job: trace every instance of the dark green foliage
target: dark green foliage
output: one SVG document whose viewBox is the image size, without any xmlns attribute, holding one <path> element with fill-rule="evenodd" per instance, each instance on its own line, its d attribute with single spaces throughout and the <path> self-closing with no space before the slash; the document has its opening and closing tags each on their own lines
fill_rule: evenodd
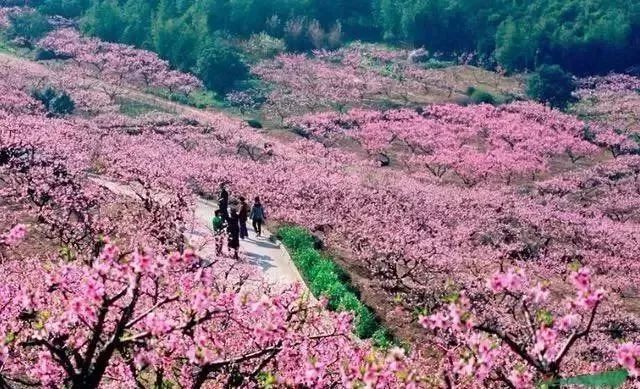
<svg viewBox="0 0 640 389">
<path fill-rule="evenodd" d="M 490 104 L 496 104 L 497 100 L 495 96 L 488 92 L 484 90 L 473 87 L 468 87 L 467 94 L 472 102 L 475 104 L 483 104 L 481 103 Z"/>
<path fill-rule="evenodd" d="M 247 119 L 247 124 L 251 127 L 256 129 L 260 129 L 263 128 L 262 124 L 259 120 L 255 119 L 249 119 L 248 121 Z"/>
<path fill-rule="evenodd" d="M 202 56 L 202 40 L 207 38 L 207 36 L 202 36 L 187 19 L 181 18 L 179 19 L 171 19 L 164 22 L 158 21 L 154 26 L 152 36 L 154 50 L 163 58 L 167 59 L 171 64 L 180 69 L 185 70 L 189 70 L 196 66 L 200 57 Z"/>
<path fill-rule="evenodd" d="M 48 112 L 54 115 L 61 116 L 73 113 L 75 109 L 75 104 L 68 94 L 63 91 L 59 91 L 51 87 L 47 87 L 40 90 L 35 90 L 32 92 L 32 96 L 43 103 Z"/>
<path fill-rule="evenodd" d="M 89 34 L 97 36 L 106 41 L 116 42 L 120 40 L 124 23 L 124 18 L 120 7 L 116 0 L 111 1 L 97 2 L 89 10 L 82 24 L 82 30 Z"/>
<path fill-rule="evenodd" d="M 49 111 L 54 114 L 59 115 L 65 115 L 73 113 L 75 109 L 75 104 L 69 95 L 64 92 L 61 92 L 50 101 L 48 107 Z"/>
<path fill-rule="evenodd" d="M 51 50 L 41 49 L 40 48 L 36 50 L 34 58 L 38 61 L 42 61 L 58 59 L 69 59 L 69 55 L 59 54 Z"/>
<path fill-rule="evenodd" d="M 45 13 L 53 15 L 59 15 L 68 18 L 72 18 L 80 16 L 88 9 L 91 7 L 91 0 L 44 0 L 38 9 Z"/>
<path fill-rule="evenodd" d="M 201 52 L 197 60 L 194 70 L 206 87 L 219 93 L 223 93 L 231 89 L 237 81 L 245 78 L 248 74 L 248 68 L 234 49 L 221 39 L 216 39 L 203 50 Z"/>
<path fill-rule="evenodd" d="M 563 109 L 573 100 L 572 93 L 576 87 L 575 81 L 571 75 L 567 73 L 558 65 L 543 65 L 529 78 L 527 86 L 527 95 L 539 101 L 549 104 L 554 107 Z"/>
<path fill-rule="evenodd" d="M 8 30 L 8 35 L 12 37 L 20 37 L 25 38 L 28 40 L 35 40 L 39 39 L 49 32 L 53 28 L 45 16 L 38 12 L 25 12 L 27 13 L 18 14 L 10 16 L 10 27 Z"/>
<path fill-rule="evenodd" d="M 390 347 L 393 343 L 392 336 L 382 326 L 372 310 L 365 305 L 359 300 L 357 292 L 351 284 L 348 275 L 329 258 L 320 253 L 315 247 L 316 241 L 308 231 L 299 227 L 283 227 L 278 232 L 278 236 L 290 252 L 292 258 L 313 294 L 317 296 L 324 295 L 328 300 L 328 307 L 332 310 L 353 312 L 355 319 L 355 332 L 362 339 L 372 338 L 375 344 L 380 347 Z"/>
<path fill-rule="evenodd" d="M 528 1 L 494 0 L 374 0 L 377 22 L 382 29 L 385 38 L 398 41 L 409 40 L 417 46 L 424 46 L 432 52 L 439 51 L 447 53 L 476 51 L 487 59 L 493 55 L 503 67 L 509 70 L 534 69 L 542 64 L 556 63 L 576 74 L 621 70 L 640 61 L 640 3 L 633 0 L 536 0 Z"/>
<path fill-rule="evenodd" d="M 532 70 L 543 64 L 555 63 L 577 75 L 616 70 L 621 71 L 640 62 L 640 2 L 633 0 L 534 0 L 530 1 L 496 0 L 236 0 L 39 0 L 41 10 L 66 16 L 83 15 L 85 30 L 106 39 L 152 49 L 182 70 L 190 70 L 197 62 L 197 54 L 211 43 L 209 38 L 222 31 L 233 37 L 247 38 L 252 34 L 264 32 L 287 43 L 288 49 L 296 51 L 335 46 L 341 39 L 374 41 L 384 39 L 397 43 L 410 43 L 418 47 L 423 46 L 432 53 L 443 52 L 445 59 L 454 59 L 454 53 L 477 52 L 481 64 L 490 67 L 498 63 L 509 71 Z M 331 34 L 339 24 L 341 34 Z M 430 66 L 439 66 L 443 63 L 436 62 Z"/>
</svg>

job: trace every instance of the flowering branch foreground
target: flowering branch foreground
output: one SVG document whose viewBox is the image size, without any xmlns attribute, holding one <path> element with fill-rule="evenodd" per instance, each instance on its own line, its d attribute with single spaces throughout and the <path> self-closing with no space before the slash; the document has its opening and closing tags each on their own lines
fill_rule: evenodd
<svg viewBox="0 0 640 389">
<path fill-rule="evenodd" d="M 130 246 L 125 251 L 113 241 L 103 237 L 107 225 L 121 222 L 105 213 L 106 202 L 89 201 L 79 208 L 79 199 L 106 200 L 89 188 L 78 188 L 75 176 L 50 160 L 40 158 L 16 144 L 2 148 L 1 178 L 4 184 L 3 194 L 38 215 L 33 231 L 48 234 L 52 241 L 63 245 L 58 253 L 35 259 L 20 253 L 28 228 L 20 223 L 2 235 L 0 271 L 4 278 L 0 292 L 0 383 L 7 387 L 34 386 L 88 388 L 92 387 L 161 386 L 167 382 L 194 388 L 234 384 L 252 385 L 265 378 L 289 387 L 299 384 L 321 387 L 339 383 L 362 382 L 384 386 L 413 381 L 401 349 L 386 356 L 372 352 L 368 345 L 355 342 L 350 338 L 351 316 L 331 315 L 319 306 L 312 306 L 301 288 L 295 287 L 268 296 L 245 288 L 246 275 L 223 258 L 200 258 L 190 250 L 169 251 L 182 242 L 165 238 L 177 227 L 173 224 L 157 225 L 166 231 L 156 231 L 144 240 L 150 248 Z M 122 242 L 137 229 L 156 224 L 159 213 L 178 224 L 180 207 L 157 203 L 150 195 L 143 203 L 140 215 L 129 214 L 133 229 L 114 232 Z"/>
<path fill-rule="evenodd" d="M 459 377 L 470 377 L 482 383 L 489 379 L 500 381 L 517 388 L 530 388 L 540 379 L 555 379 L 561 375 L 564 360 L 577 342 L 590 335 L 599 306 L 604 296 L 604 291 L 593 287 L 589 269 L 583 267 L 569 275 L 577 295 L 561 309 L 551 302 L 548 284 L 529 281 L 523 272 L 511 269 L 505 273 L 499 272 L 490 279 L 487 286 L 493 294 L 494 303 L 480 311 L 464 293 L 453 297 L 446 310 L 420 318 L 421 324 L 426 328 L 439 332 L 442 336 L 441 346 L 447 356 L 447 382 L 454 382 Z M 638 374 L 633 371 L 635 360 L 633 365 L 629 362 L 624 363 L 633 376 Z M 625 350 L 626 345 L 619 350 Z"/>
</svg>

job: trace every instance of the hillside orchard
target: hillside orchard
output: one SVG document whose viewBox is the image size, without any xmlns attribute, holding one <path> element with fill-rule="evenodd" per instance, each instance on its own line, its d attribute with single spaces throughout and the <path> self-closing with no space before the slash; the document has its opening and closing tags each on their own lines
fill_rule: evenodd
<svg viewBox="0 0 640 389">
<path fill-rule="evenodd" d="M 283 119 L 303 113 L 331 110 L 343 110 L 353 107 L 373 107 L 385 104 L 402 103 L 423 104 L 427 102 L 464 100 L 469 85 L 475 84 L 498 94 L 513 96 L 522 95 L 522 89 L 518 80 L 504 77 L 465 65 L 442 69 L 429 69 L 420 64 L 413 63 L 407 59 L 408 53 L 368 44 L 356 43 L 336 51 L 316 50 L 311 55 L 301 54 L 281 54 L 271 60 L 261 61 L 252 67 L 252 73 L 266 83 L 271 90 L 266 99 L 264 110 L 268 116 Z"/>
<path fill-rule="evenodd" d="M 6 61 L 0 83 L 0 189 L 2 193 L 0 260 L 0 384 L 9 386 L 92 387 L 152 386 L 217 387 L 226 385 L 306 387 L 394 387 L 475 386 L 528 388 L 544 380 L 624 368 L 634 380 L 640 367 L 638 288 L 640 277 L 640 156 L 620 133 L 602 123 L 592 124 L 533 102 L 463 106 L 449 104 L 380 112 L 369 108 L 324 113 L 326 102 L 284 122 L 302 136 L 285 142 L 219 112 L 197 117 L 152 113 L 133 118 L 118 114 L 113 101 L 75 115 L 51 118 L 28 91 L 40 80 L 59 80 L 57 74 L 68 74 L 70 93 L 79 107 L 90 107 L 94 94 L 105 96 L 112 87 L 125 94 L 166 81 L 173 71 L 154 55 L 129 47 L 83 38 L 68 30 L 59 30 L 39 44 L 69 57 L 61 67 Z M 375 286 L 379 305 L 374 307 L 386 323 L 415 330 L 409 347 L 378 350 L 351 335 L 351 315 L 329 313 L 299 286 L 276 290 L 248 282 L 261 276 L 252 266 L 196 250 L 186 236 L 195 195 L 211 192 L 226 180 L 233 195 L 261 195 L 275 221 L 303 225 L 322 237 Z M 360 101 L 381 87 L 376 75 L 351 76 L 362 68 L 321 64 L 311 77 L 296 78 L 310 69 L 302 56 L 283 56 L 275 60 L 292 72 L 289 79 L 264 67 L 255 70 L 292 90 L 318 90 L 331 101 Z M 139 185 L 138 202 L 107 191 L 89 179 L 91 174 Z M 200 85 L 191 76 L 180 74 L 172 88 L 186 92 Z M 84 84 L 84 94 L 73 94 L 77 84 Z"/>
</svg>

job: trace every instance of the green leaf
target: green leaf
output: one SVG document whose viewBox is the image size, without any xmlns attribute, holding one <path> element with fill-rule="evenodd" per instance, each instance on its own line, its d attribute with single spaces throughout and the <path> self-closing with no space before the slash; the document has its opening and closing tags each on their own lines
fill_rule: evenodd
<svg viewBox="0 0 640 389">
<path fill-rule="evenodd" d="M 563 386 L 574 385 L 578 385 L 583 387 L 602 388 L 618 388 L 624 384 L 628 377 L 628 373 L 626 369 L 619 369 L 617 370 L 609 371 L 592 375 L 582 375 L 559 380 L 554 383 L 557 385 Z"/>
<path fill-rule="evenodd" d="M 9 332 L 6 336 L 4 342 L 4 344 L 8 344 L 12 343 L 15 339 L 16 338 L 16 334 L 13 332 Z"/>
<path fill-rule="evenodd" d="M 539 323 L 542 323 L 548 326 L 552 325 L 554 321 L 553 316 L 548 310 L 539 310 L 536 314 L 536 318 Z"/>
</svg>

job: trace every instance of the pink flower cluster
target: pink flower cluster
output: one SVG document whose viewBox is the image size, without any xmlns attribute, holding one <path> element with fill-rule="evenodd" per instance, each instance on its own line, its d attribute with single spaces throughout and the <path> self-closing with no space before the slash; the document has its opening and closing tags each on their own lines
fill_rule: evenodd
<svg viewBox="0 0 640 389">
<path fill-rule="evenodd" d="M 605 294 L 604 290 L 600 288 L 594 289 L 591 282 L 591 271 L 587 268 L 583 268 L 571 274 L 571 280 L 578 293 L 576 301 L 576 304 L 580 307 L 588 310 L 593 309 L 601 302 Z"/>
<path fill-rule="evenodd" d="M 161 60 L 156 54 L 149 51 L 136 49 L 134 47 L 121 44 L 107 43 L 94 38 L 83 38 L 78 31 L 71 29 L 63 29 L 52 32 L 39 42 L 39 46 L 57 53 L 70 56 L 80 69 L 88 75 L 97 77 L 104 81 L 123 87 L 129 86 L 165 88 L 172 92 L 189 93 L 194 90 L 202 87 L 202 83 L 195 76 L 177 71 L 171 69 L 167 61 Z"/>
<path fill-rule="evenodd" d="M 576 114 L 589 119 L 602 127 L 610 129 L 616 135 L 622 134 L 627 135 L 640 133 L 640 96 L 638 92 L 640 88 L 640 78 L 623 74 L 611 74 L 607 76 L 591 77 L 580 80 L 580 86 L 576 94 L 580 101 L 572 107 L 572 111 Z M 628 137 L 622 140 L 627 141 Z M 618 145 L 621 140 L 617 140 Z"/>
<path fill-rule="evenodd" d="M 627 369 L 631 377 L 640 377 L 640 345 L 635 344 L 631 343 L 625 343 L 620 345 L 616 353 L 616 359 L 618 363 L 622 366 Z"/>
<path fill-rule="evenodd" d="M 27 227 L 23 224 L 17 224 L 2 236 L 2 243 L 8 246 L 14 246 L 18 244 L 25 239 L 27 232 Z"/>
<path fill-rule="evenodd" d="M 289 121 L 290 125 L 300 127 L 312 134 L 318 139 L 324 139 L 342 134 L 356 138 L 369 152 L 393 154 L 411 171 L 423 169 L 440 178 L 451 169 L 468 185 L 473 185 L 494 177 L 500 177 L 509 182 L 518 177 L 535 175 L 548 171 L 550 162 L 554 157 L 566 153 L 575 159 L 596 153 L 598 148 L 583 139 L 584 123 L 539 105 L 530 103 L 518 103 L 496 108 L 488 105 L 467 107 L 452 105 L 428 106 L 423 113 L 405 110 L 381 112 L 364 110 L 353 110 L 344 115 L 331 113 L 308 115 Z"/>
<path fill-rule="evenodd" d="M 442 346 L 451 361 L 452 381 L 471 376 L 479 382 L 508 380 L 511 385 L 520 388 L 526 388 L 534 381 L 563 374 L 563 362 L 570 349 L 575 346 L 576 342 L 590 334 L 599 304 L 604 293 L 600 290 L 594 292 L 589 269 L 581 268 L 571 274 L 570 279 L 578 292 L 577 303 L 569 302 L 563 313 L 551 298 L 548 286 L 539 282 L 532 284 L 522 270 L 511 269 L 495 273 L 487 282 L 487 286 L 496 296 L 495 300 L 484 302 L 484 298 L 477 296 L 478 302 L 463 293 L 458 296 L 443 309 L 431 315 L 421 317 L 420 322 L 425 328 L 441 332 Z M 626 350 L 618 353 L 618 360 L 625 358 L 624 366 L 632 366 Z M 588 308 L 588 313 L 584 313 L 581 308 Z"/>
</svg>

